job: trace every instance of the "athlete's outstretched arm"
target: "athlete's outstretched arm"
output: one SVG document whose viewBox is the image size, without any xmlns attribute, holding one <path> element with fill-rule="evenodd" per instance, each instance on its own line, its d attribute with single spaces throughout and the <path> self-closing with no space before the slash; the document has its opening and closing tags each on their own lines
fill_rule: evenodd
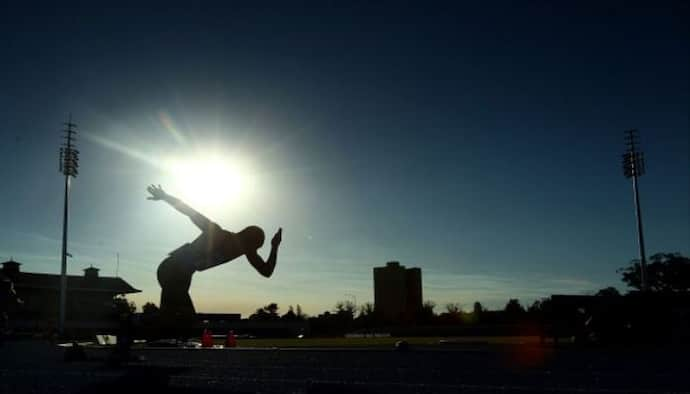
<svg viewBox="0 0 690 394">
<path fill-rule="evenodd" d="M 246 252 L 246 256 L 251 265 L 263 276 L 267 278 L 271 276 L 275 268 L 277 261 L 277 254 L 278 248 L 282 240 L 282 228 L 280 228 L 271 241 L 271 251 L 268 258 L 265 262 L 262 257 L 258 255 L 256 250 Z"/>
<path fill-rule="evenodd" d="M 194 224 L 202 231 L 207 231 L 213 223 L 207 218 L 187 205 L 183 202 L 175 197 L 166 193 L 160 185 L 150 185 L 147 189 L 151 196 L 146 199 L 155 201 L 159 200 L 163 200 L 176 209 L 176 210 L 189 217 Z"/>
</svg>

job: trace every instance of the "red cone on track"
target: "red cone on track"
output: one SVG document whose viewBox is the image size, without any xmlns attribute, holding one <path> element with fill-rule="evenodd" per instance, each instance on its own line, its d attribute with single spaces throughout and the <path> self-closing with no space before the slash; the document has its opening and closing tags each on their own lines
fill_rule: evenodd
<svg viewBox="0 0 690 394">
<path fill-rule="evenodd" d="M 225 347 L 236 347 L 237 345 L 236 337 L 233 330 L 230 330 L 227 335 L 225 343 Z"/>
<path fill-rule="evenodd" d="M 204 329 L 201 340 L 202 347 L 207 348 L 213 347 L 213 339 L 211 331 L 207 329 Z"/>
</svg>

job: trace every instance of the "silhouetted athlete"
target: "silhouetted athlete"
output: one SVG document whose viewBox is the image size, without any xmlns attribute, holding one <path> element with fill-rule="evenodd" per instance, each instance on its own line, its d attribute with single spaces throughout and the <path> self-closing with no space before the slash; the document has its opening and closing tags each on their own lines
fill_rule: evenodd
<svg viewBox="0 0 690 394">
<path fill-rule="evenodd" d="M 230 261 L 244 254 L 250 263 L 263 277 L 270 277 L 274 270 L 277 258 L 277 251 L 282 239 L 282 227 L 278 230 L 272 239 L 270 254 L 266 262 L 256 251 L 263 245 L 265 238 L 263 230 L 257 226 L 249 226 L 237 233 L 227 231 L 178 199 L 166 193 L 161 186 L 150 185 L 147 189 L 150 194 L 149 200 L 162 200 L 190 218 L 193 223 L 201 230 L 201 234 L 193 241 L 185 244 L 172 252 L 158 267 L 157 276 L 161 287 L 160 314 L 166 322 L 175 324 L 180 328 L 193 324 L 195 310 L 188 292 L 194 272 L 204 270 Z"/>
</svg>

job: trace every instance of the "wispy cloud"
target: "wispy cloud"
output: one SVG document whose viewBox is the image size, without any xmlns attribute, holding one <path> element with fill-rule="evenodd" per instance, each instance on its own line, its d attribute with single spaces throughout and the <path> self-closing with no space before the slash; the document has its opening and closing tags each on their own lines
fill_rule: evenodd
<svg viewBox="0 0 690 394">
<path fill-rule="evenodd" d="M 148 164 L 159 169 L 166 169 L 162 162 L 153 159 L 151 154 L 147 154 L 143 152 L 118 142 L 92 133 L 82 132 L 82 135 L 85 139 L 109 149 Z"/>
</svg>

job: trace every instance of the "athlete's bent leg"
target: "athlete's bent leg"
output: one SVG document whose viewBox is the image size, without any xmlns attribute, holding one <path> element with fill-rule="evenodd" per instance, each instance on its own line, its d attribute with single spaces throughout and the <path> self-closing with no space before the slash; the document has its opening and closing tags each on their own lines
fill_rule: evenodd
<svg viewBox="0 0 690 394">
<path fill-rule="evenodd" d="M 162 334 L 177 337 L 187 337 L 196 324 L 196 312 L 188 292 L 194 270 L 188 267 L 192 266 L 184 261 L 180 261 L 169 257 L 161 263 L 158 269 L 158 281 L 162 288 L 161 293 L 160 310 Z"/>
</svg>

